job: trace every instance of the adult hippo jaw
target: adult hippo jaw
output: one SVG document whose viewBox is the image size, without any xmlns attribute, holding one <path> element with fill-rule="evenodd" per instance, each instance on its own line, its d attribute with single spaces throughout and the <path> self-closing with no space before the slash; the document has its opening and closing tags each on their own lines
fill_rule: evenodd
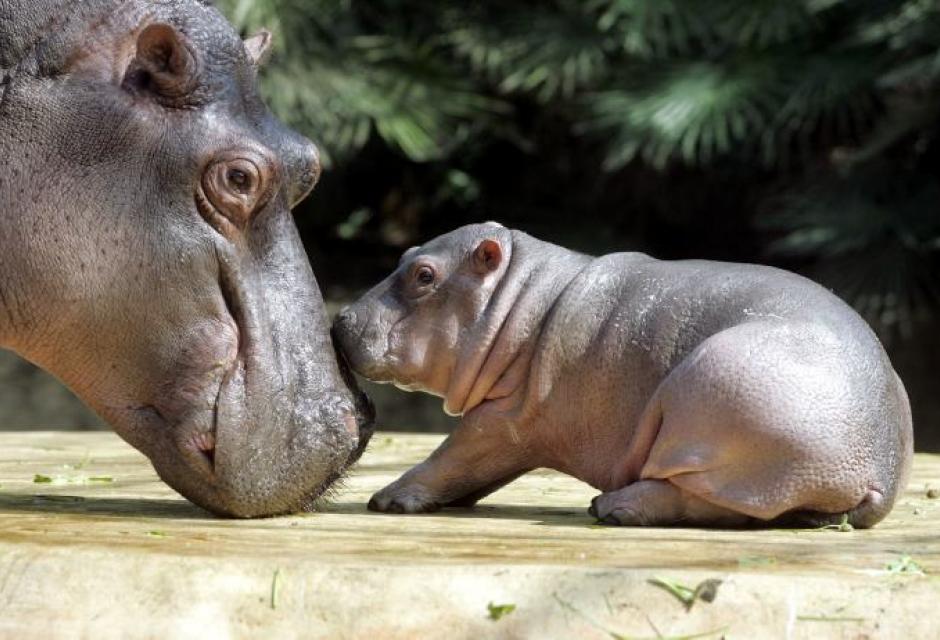
<svg viewBox="0 0 940 640">
<path fill-rule="evenodd" d="M 322 300 L 289 210 L 312 189 L 319 172 L 316 150 L 310 142 L 282 126 L 266 109 L 256 92 L 256 67 L 271 39 L 266 33 L 242 42 L 216 10 L 195 1 L 161 2 L 4 0 L 0 12 L 0 343 L 57 375 L 131 443 L 150 458 L 161 478 L 183 495 L 214 513 L 243 517 L 261 516 L 307 509 L 360 454 L 370 436 L 372 408 L 335 357 Z"/>
</svg>

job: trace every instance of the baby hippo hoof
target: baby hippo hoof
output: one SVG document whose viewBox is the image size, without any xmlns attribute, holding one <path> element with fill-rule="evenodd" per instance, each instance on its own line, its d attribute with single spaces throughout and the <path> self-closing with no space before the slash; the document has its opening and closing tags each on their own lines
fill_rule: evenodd
<svg viewBox="0 0 940 640">
<path fill-rule="evenodd" d="M 622 507 L 618 508 L 614 505 L 605 504 L 606 500 L 603 500 L 605 493 L 592 499 L 591 504 L 588 510 L 589 515 L 597 519 L 599 524 L 615 526 L 642 526 L 651 524 L 650 519 L 645 516 L 641 511 L 630 508 L 626 508 Z"/>
<path fill-rule="evenodd" d="M 401 514 L 430 513 L 439 510 L 441 505 L 432 498 L 426 488 L 420 485 L 412 485 L 398 486 L 392 484 L 378 492 L 368 502 L 367 508 L 372 511 Z"/>
<path fill-rule="evenodd" d="M 687 522 L 708 526 L 724 526 L 737 527 L 745 525 L 750 519 L 745 515 L 713 504 L 699 497 L 684 492 L 667 481 L 659 480 L 642 480 L 615 491 L 600 494 L 593 499 L 588 512 L 604 524 L 627 526 L 671 526 Z"/>
</svg>

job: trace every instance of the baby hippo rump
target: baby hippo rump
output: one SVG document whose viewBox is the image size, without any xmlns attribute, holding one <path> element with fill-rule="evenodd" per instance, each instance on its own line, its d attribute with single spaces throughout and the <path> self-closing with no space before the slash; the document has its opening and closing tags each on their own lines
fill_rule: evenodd
<svg viewBox="0 0 940 640">
<path fill-rule="evenodd" d="M 441 396 L 447 413 L 463 416 L 459 426 L 430 457 L 371 498 L 370 510 L 411 513 L 431 511 L 443 506 L 469 506 L 527 471 L 546 466 L 574 476 L 600 490 L 589 512 L 609 524 L 738 526 L 756 523 L 815 525 L 847 519 L 855 527 L 870 527 L 886 516 L 907 479 L 912 454 L 912 425 L 906 392 L 875 335 L 854 311 L 827 290 L 802 277 L 775 268 L 704 261 L 660 261 L 640 253 L 619 253 L 596 258 L 579 254 L 492 223 L 465 226 L 404 254 L 396 271 L 337 317 L 335 332 L 353 368 L 370 379 Z"/>
</svg>

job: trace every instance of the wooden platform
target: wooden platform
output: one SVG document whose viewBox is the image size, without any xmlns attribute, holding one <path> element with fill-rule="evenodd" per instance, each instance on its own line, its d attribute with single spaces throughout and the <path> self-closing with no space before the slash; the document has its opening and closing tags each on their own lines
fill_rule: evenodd
<svg viewBox="0 0 940 640">
<path fill-rule="evenodd" d="M 548 471 L 527 475 L 471 510 L 452 510 L 425 516 L 378 515 L 364 510 L 368 496 L 432 450 L 440 436 L 378 434 L 357 470 L 322 513 L 264 520 L 236 521 L 213 518 L 176 495 L 159 481 L 146 460 L 111 434 L 39 432 L 0 434 L 0 638 L 342 638 L 720 638 L 940 638 L 940 499 L 927 498 L 927 487 L 940 489 L 940 456 L 918 455 L 910 488 L 888 521 L 871 531 L 717 531 L 686 529 L 628 529 L 597 526 L 585 511 L 594 491 L 575 480 Z M 689 606 L 689 591 L 705 583 Z"/>
</svg>

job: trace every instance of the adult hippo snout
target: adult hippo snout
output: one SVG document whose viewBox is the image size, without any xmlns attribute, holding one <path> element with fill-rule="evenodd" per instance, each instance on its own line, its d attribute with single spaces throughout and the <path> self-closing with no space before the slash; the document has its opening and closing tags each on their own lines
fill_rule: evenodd
<svg viewBox="0 0 940 640">
<path fill-rule="evenodd" d="M 193 501 L 217 513 L 247 517 L 307 509 L 361 454 L 372 433 L 373 407 L 357 387 L 344 361 L 337 361 L 319 291 L 289 215 L 271 215 L 264 231 L 252 237 L 267 238 L 255 250 L 245 251 L 236 244 L 220 241 L 216 245 L 219 270 L 218 313 L 207 328 L 195 323 L 180 344 L 179 361 L 170 367 L 170 376 L 159 384 L 151 402 L 116 417 L 115 426 L 127 421 L 133 430 L 124 435 L 149 456 L 162 479 Z M 253 258 L 258 252 L 267 256 L 261 264 Z M 154 442 L 154 433 L 166 435 Z M 129 433 L 140 433 L 139 441 Z"/>
<path fill-rule="evenodd" d="M 0 4 L 0 342 L 58 376 L 151 460 L 160 476 L 183 495 L 213 512 L 246 518 L 307 509 L 362 451 L 371 433 L 372 407 L 335 353 L 321 296 L 289 210 L 316 184 L 320 169 L 315 146 L 274 119 L 256 93 L 257 68 L 271 37 L 266 32 L 243 42 L 215 9 L 195 0 L 153 1 L 87 0 L 63 10 L 60 0 L 11 0 Z"/>
</svg>

